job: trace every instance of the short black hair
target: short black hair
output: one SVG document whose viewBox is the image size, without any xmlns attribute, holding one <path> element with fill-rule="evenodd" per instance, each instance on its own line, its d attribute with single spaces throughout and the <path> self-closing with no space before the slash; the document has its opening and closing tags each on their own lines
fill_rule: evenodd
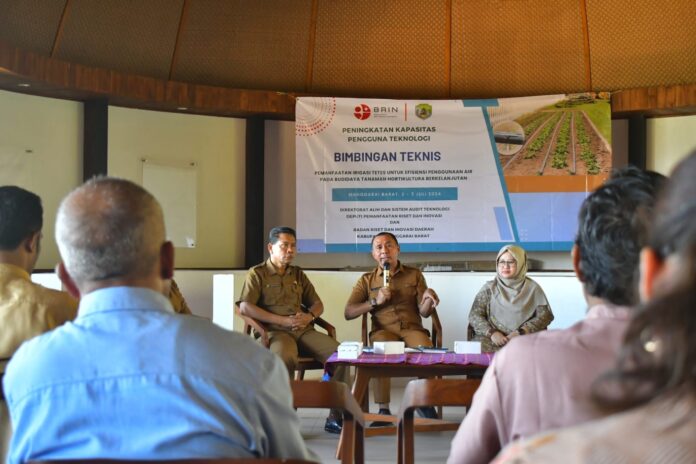
<svg viewBox="0 0 696 464">
<path fill-rule="evenodd" d="M 672 254 L 677 254 L 683 258 L 690 255 L 694 261 L 691 266 L 693 273 L 692 278 L 696 276 L 696 219 L 696 182 L 693 181 L 693 177 L 696 173 L 696 150 L 695 150 L 676 166 L 668 183 L 661 193 L 658 203 L 652 229 L 650 245 L 660 258 L 665 259 Z"/>
<path fill-rule="evenodd" d="M 658 194 L 661 190 L 667 184 L 668 178 L 664 175 L 655 171 L 649 170 L 644 170 L 632 165 L 628 165 L 622 168 L 614 170 L 611 175 L 610 179 L 613 180 L 624 177 L 638 178 L 651 184 Z"/>
<path fill-rule="evenodd" d="M 373 236 L 373 237 L 371 241 L 371 246 L 375 245 L 374 244 L 374 241 L 377 237 L 382 236 L 388 236 L 392 238 L 397 245 L 399 245 L 398 241 L 396 237 L 393 233 L 384 231 L 383 231 Z"/>
<path fill-rule="evenodd" d="M 270 244 L 275 244 L 279 239 L 279 234 L 291 234 L 296 240 L 296 234 L 295 230 L 289 227 L 285 226 L 276 227 L 272 228 L 269 232 L 268 240 Z"/>
<path fill-rule="evenodd" d="M 664 182 L 663 178 L 631 166 L 619 170 L 604 184 L 586 198 L 581 207 L 578 222 L 578 232 L 575 242 L 580 252 L 579 267 L 584 280 L 584 287 L 588 294 L 606 300 L 615 305 L 635 305 L 638 301 L 639 257 L 641 249 L 648 244 L 649 234 L 648 230 L 658 191 Z"/>
<path fill-rule="evenodd" d="M 40 197 L 35 194 L 17 186 L 1 186 L 0 191 L 0 250 L 9 251 L 17 249 L 23 240 L 42 229 L 43 221 L 43 210 Z"/>
<path fill-rule="evenodd" d="M 593 386 L 593 398 L 610 413 L 642 405 L 654 399 L 672 396 L 677 399 L 696 390 L 696 336 L 696 310 L 696 222 L 693 217 L 696 213 L 696 150 L 677 165 L 669 180 L 660 193 L 652 223 L 650 248 L 663 260 L 671 256 L 677 256 L 677 271 L 671 275 L 668 283 L 656 284 L 654 294 L 635 314 L 625 332 L 623 345 L 619 353 L 616 367 L 602 375 Z M 647 349 L 648 340 L 660 347 L 657 352 Z"/>
</svg>

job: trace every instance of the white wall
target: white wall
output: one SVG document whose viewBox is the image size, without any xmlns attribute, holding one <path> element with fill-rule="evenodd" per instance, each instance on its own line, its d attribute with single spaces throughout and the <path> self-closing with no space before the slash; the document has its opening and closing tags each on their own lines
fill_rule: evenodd
<svg viewBox="0 0 696 464">
<path fill-rule="evenodd" d="M 199 164 L 198 195 L 198 247 L 194 249 L 177 249 L 177 266 L 181 268 L 239 268 L 243 266 L 244 232 L 244 156 L 245 122 L 242 120 L 109 107 L 109 173 L 142 182 L 141 157 L 157 160 L 194 161 Z M 55 213 L 60 200 L 82 181 L 82 103 L 0 91 L 0 184 L 20 185 L 41 195 L 44 206 L 44 243 L 37 269 L 52 269 L 59 258 L 53 237 Z M 266 181 L 264 224 L 266 230 L 277 224 L 295 225 L 295 154 L 294 126 L 292 122 L 266 121 Z M 696 147 L 696 116 L 648 119 L 648 167 L 666 173 L 680 159 Z M 298 257 L 297 263 L 306 268 L 329 269 L 372 265 L 371 257 L 366 254 L 308 254 Z M 403 257 L 404 262 L 425 261 L 437 262 L 474 259 L 493 259 L 493 253 L 413 253 Z M 530 257 L 542 261 L 544 269 L 570 270 L 569 253 L 530 253 Z M 618 163 L 625 158 L 626 121 L 616 121 L 613 139 Z"/>
<path fill-rule="evenodd" d="M 448 272 L 436 273 L 424 273 L 428 286 L 436 290 L 441 301 L 437 309 L 443 328 L 445 346 L 452 347 L 455 340 L 465 340 L 469 312 L 475 296 L 485 282 L 493 278 L 493 273 L 479 272 Z M 354 285 L 362 273 L 353 272 L 308 271 L 307 274 L 325 304 L 326 319 L 336 326 L 340 340 L 360 340 L 361 320 L 344 321 L 343 313 L 344 307 Z M 565 328 L 584 316 L 586 308 L 581 285 L 572 273 L 530 273 L 529 275 L 539 283 L 546 293 L 556 317 L 551 328 Z M 430 323 L 427 319 L 425 326 L 429 327 Z"/>
<path fill-rule="evenodd" d="M 195 248 L 176 248 L 176 267 L 221 268 L 242 267 L 244 262 L 245 162 L 245 120 L 238 119 L 159 112 L 113 107 L 109 107 L 108 156 L 108 174 L 142 183 L 142 158 L 165 164 L 184 163 L 196 163 L 198 171 L 197 188 L 197 243 Z"/>
<path fill-rule="evenodd" d="M 0 185 L 16 185 L 36 193 L 41 197 L 44 210 L 44 219 L 42 251 L 36 266 L 40 269 L 53 269 L 59 258 L 58 252 L 54 237 L 54 227 L 56 212 L 61 199 L 70 191 L 82 182 L 82 168 L 83 104 L 72 101 L 26 95 L 12 92 L 0 91 Z"/>
<path fill-rule="evenodd" d="M 468 322 L 468 315 L 475 296 L 485 282 L 493 278 L 493 273 L 479 272 L 469 272 L 465 273 L 445 272 L 439 273 L 432 272 L 424 274 L 429 286 L 435 289 L 441 300 L 437 310 L 443 327 L 445 345 L 451 347 L 454 341 L 466 339 L 466 330 Z M 339 340 L 361 340 L 361 323 L 359 318 L 351 321 L 346 321 L 343 314 L 344 308 L 354 284 L 363 273 L 342 271 L 305 271 L 325 305 L 324 318 L 336 327 Z M 581 285 L 573 273 L 554 273 L 543 272 L 528 274 L 539 283 L 545 292 L 555 316 L 551 328 L 565 328 L 584 317 L 586 306 Z M 224 297 L 213 297 L 230 308 L 216 307 L 214 321 L 228 328 L 234 302 L 240 294 L 246 271 L 230 271 L 224 273 L 225 279 L 221 285 L 215 288 L 215 293 L 223 293 Z M 186 299 L 197 314 L 204 315 L 199 305 L 195 304 L 187 291 L 193 291 L 197 285 L 204 285 L 208 290 L 201 288 L 196 292 L 202 296 L 208 291 L 213 292 L 213 275 L 217 276 L 223 274 L 216 271 L 191 271 L 177 276 L 177 280 Z M 232 327 L 236 330 L 241 330 L 240 320 L 235 318 Z M 195 274 L 200 274 L 195 283 L 191 279 Z M 426 327 L 431 324 L 426 319 Z"/>
<path fill-rule="evenodd" d="M 211 319 L 222 327 L 239 331 L 243 325 L 238 317 L 233 317 L 234 303 L 240 295 L 246 272 L 239 270 L 220 271 L 206 270 L 177 271 L 175 278 L 183 294 L 194 314 Z M 438 311 L 443 328 L 445 346 L 452 347 L 454 340 L 465 340 L 468 316 L 475 295 L 485 282 L 493 278 L 493 272 L 444 273 L 425 273 L 428 285 L 436 290 L 441 300 Z M 362 273 L 358 272 L 307 271 L 308 276 L 325 305 L 324 318 L 336 327 L 339 340 L 361 340 L 361 318 L 346 321 L 343 315 L 345 305 L 354 285 Z M 550 328 L 555 329 L 568 327 L 585 316 L 586 306 L 580 283 L 572 273 L 542 273 L 529 274 L 545 291 L 555 317 Z M 60 283 L 54 273 L 33 274 L 34 281 L 53 288 L 60 289 Z M 430 328 L 430 320 L 425 320 L 426 327 Z"/>
<path fill-rule="evenodd" d="M 57 275 L 53 272 L 46 272 L 44 273 L 33 273 L 31 276 L 31 280 L 35 283 L 42 285 L 42 286 L 56 290 L 64 290 L 61 282 Z"/>
<path fill-rule="evenodd" d="M 646 167 L 664 174 L 669 175 L 673 167 L 682 159 L 696 149 L 696 115 L 689 116 L 657 118 L 648 119 L 646 124 L 647 140 Z"/>
</svg>

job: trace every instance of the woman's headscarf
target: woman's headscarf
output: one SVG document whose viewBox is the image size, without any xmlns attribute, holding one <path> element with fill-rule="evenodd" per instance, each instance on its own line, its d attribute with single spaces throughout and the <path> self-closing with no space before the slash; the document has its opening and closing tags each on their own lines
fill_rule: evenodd
<svg viewBox="0 0 696 464">
<path fill-rule="evenodd" d="M 514 331 L 533 316 L 538 305 L 549 305 L 543 292 L 536 282 L 526 277 L 527 271 L 527 259 L 525 250 L 515 245 L 505 245 L 498 253 L 496 260 L 496 276 L 492 290 L 492 296 L 490 304 L 490 314 L 497 324 L 506 329 L 508 333 Z M 511 253 L 517 263 L 517 273 L 511 278 L 504 278 L 499 275 L 497 263 L 502 255 L 507 252 Z"/>
</svg>

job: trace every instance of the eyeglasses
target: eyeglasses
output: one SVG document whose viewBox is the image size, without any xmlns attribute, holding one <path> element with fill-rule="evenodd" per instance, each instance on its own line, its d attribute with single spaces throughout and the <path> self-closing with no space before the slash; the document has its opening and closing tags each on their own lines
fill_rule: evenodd
<svg viewBox="0 0 696 464">
<path fill-rule="evenodd" d="M 498 266 L 503 267 L 515 267 L 517 263 L 513 260 L 509 261 L 500 260 L 502 261 L 498 261 Z"/>
</svg>

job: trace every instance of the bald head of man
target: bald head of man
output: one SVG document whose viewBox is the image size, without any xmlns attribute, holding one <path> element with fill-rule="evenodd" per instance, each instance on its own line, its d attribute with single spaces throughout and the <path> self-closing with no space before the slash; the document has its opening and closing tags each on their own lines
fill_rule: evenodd
<svg viewBox="0 0 696 464">
<path fill-rule="evenodd" d="M 107 177 L 98 177 L 87 182 L 70 193 L 62 202 L 58 211 L 56 223 L 56 239 L 62 260 L 57 269 L 59 276 L 70 293 L 78 297 L 101 288 L 120 286 L 145 287 L 162 293 L 164 280 L 172 278 L 174 265 L 174 252 L 171 242 L 166 241 L 163 215 L 161 207 L 155 198 L 139 185 L 126 180 Z"/>
</svg>

